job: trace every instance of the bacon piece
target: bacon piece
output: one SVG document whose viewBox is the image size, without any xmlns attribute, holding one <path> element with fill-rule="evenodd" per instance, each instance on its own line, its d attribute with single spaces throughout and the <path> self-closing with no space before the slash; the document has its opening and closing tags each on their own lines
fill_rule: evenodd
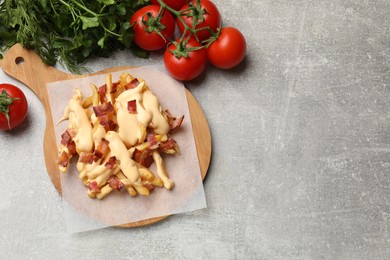
<svg viewBox="0 0 390 260">
<path fill-rule="evenodd" d="M 116 83 L 112 83 L 112 88 L 110 92 L 111 94 L 116 92 L 117 90 L 117 88 L 119 84 L 119 82 L 114 82 Z"/>
<path fill-rule="evenodd" d="M 88 184 L 88 188 L 91 192 L 92 193 L 97 193 L 101 191 L 101 190 L 96 181 L 92 181 L 92 182 Z"/>
<path fill-rule="evenodd" d="M 109 141 L 103 138 L 99 144 L 98 143 L 96 150 L 95 148 L 94 154 L 95 156 L 101 159 L 102 158 L 109 152 Z"/>
<path fill-rule="evenodd" d="M 62 145 L 67 146 L 68 143 L 75 137 L 76 133 L 76 131 L 72 128 L 67 128 L 63 134 L 61 136 L 62 140 L 61 138 L 61 144 L 64 144 Z"/>
<path fill-rule="evenodd" d="M 140 83 L 137 78 L 134 78 L 133 80 L 128 83 L 124 86 L 125 88 L 125 90 L 132 89 L 138 86 Z"/>
<path fill-rule="evenodd" d="M 80 159 L 78 160 L 82 163 L 92 164 L 94 160 L 94 154 L 91 152 L 82 152 L 80 155 Z"/>
<path fill-rule="evenodd" d="M 112 189 L 118 190 L 122 190 L 125 186 L 116 176 L 113 175 L 111 176 L 107 179 L 107 182 Z"/>
<path fill-rule="evenodd" d="M 76 144 L 72 139 L 67 145 L 68 150 L 70 155 L 73 156 L 76 154 L 77 154 L 76 148 Z"/>
<path fill-rule="evenodd" d="M 69 162 L 69 158 L 68 154 L 64 151 L 62 151 L 57 160 L 57 162 L 60 166 L 65 167 L 67 167 Z"/>
<path fill-rule="evenodd" d="M 136 100 L 130 100 L 132 101 L 128 101 L 127 108 L 128 108 L 128 112 L 131 114 L 137 114 L 137 107 Z"/>
<path fill-rule="evenodd" d="M 107 86 L 105 83 L 104 85 L 100 86 L 98 90 L 99 98 L 100 96 L 100 101 L 101 103 L 105 103 L 106 102 L 106 98 Z"/>
<path fill-rule="evenodd" d="M 180 127 L 183 121 L 184 117 L 184 115 L 183 115 L 180 117 L 179 118 L 172 116 L 168 110 L 165 110 L 165 113 L 167 117 L 168 123 L 171 131 L 172 130 Z"/>
<path fill-rule="evenodd" d="M 68 132 L 66 130 L 61 136 L 62 140 L 61 138 L 61 144 L 63 144 L 64 146 L 68 146 L 67 145 L 72 139 L 72 138 Z"/>
<path fill-rule="evenodd" d="M 117 127 L 117 124 L 111 119 L 110 119 L 109 115 L 101 115 L 103 116 L 99 116 L 99 123 L 103 126 L 104 126 L 106 131 L 113 130 Z"/>
<path fill-rule="evenodd" d="M 117 126 L 112 119 L 112 113 L 114 112 L 114 108 L 111 103 L 112 102 L 107 102 L 97 106 L 92 107 L 95 113 L 99 120 L 99 123 L 104 126 L 106 131 L 113 130 L 115 130 L 116 126 Z"/>
<path fill-rule="evenodd" d="M 161 141 L 159 146 L 160 150 L 164 152 L 168 150 L 173 149 L 176 144 L 177 144 L 175 140 L 170 137 L 169 137 L 167 141 L 163 142 L 162 143 Z"/>
<path fill-rule="evenodd" d="M 154 149 L 157 149 L 159 145 L 158 146 L 158 142 L 155 135 L 153 133 L 149 133 L 147 136 L 147 142 L 148 142 L 150 147 L 148 148 L 152 150 Z"/>
<path fill-rule="evenodd" d="M 114 112 L 114 108 L 111 103 L 112 102 L 106 102 L 100 105 L 92 107 L 94 111 L 96 116 L 99 117 L 105 115 L 107 115 L 113 112 Z"/>
<path fill-rule="evenodd" d="M 74 155 L 76 154 L 76 145 L 74 141 L 73 142 L 73 138 L 76 134 L 75 130 L 71 128 L 68 128 L 61 136 L 61 144 L 67 147 L 69 151 L 69 154 L 73 156 Z"/>
<path fill-rule="evenodd" d="M 141 151 L 137 149 L 135 149 L 133 153 L 133 155 L 132 159 L 141 165 L 145 167 L 149 168 L 150 166 L 153 162 L 154 161 L 152 156 L 150 150 Z"/>
<path fill-rule="evenodd" d="M 112 157 L 111 156 L 107 162 L 106 162 L 104 166 L 107 168 L 112 169 L 113 169 L 116 164 L 116 158 L 117 157 L 113 156 Z"/>
</svg>

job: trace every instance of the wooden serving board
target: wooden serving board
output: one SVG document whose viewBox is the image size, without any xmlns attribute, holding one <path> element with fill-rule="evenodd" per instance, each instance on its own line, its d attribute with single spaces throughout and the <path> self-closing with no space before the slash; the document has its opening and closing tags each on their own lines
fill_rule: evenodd
<svg viewBox="0 0 390 260">
<path fill-rule="evenodd" d="M 43 141 L 45 162 L 48 174 L 53 184 L 61 196 L 62 191 L 61 188 L 60 173 L 56 162 L 58 153 L 57 146 L 57 141 L 54 132 L 54 127 L 46 84 L 52 82 L 73 79 L 95 75 L 104 74 L 132 68 L 135 66 L 125 66 L 106 69 L 92 74 L 76 75 L 65 73 L 43 63 L 39 56 L 32 51 L 27 50 L 17 43 L 5 53 L 3 60 L 0 60 L 0 66 L 6 74 L 23 83 L 33 91 L 42 103 L 46 114 L 46 126 L 44 134 L 44 143 Z M 211 136 L 207 120 L 199 104 L 190 92 L 186 88 L 186 93 L 191 119 L 196 147 L 202 178 L 203 180 L 207 173 L 211 158 Z M 121 225 L 119 227 L 136 227 L 151 224 L 160 221 L 168 216 L 164 216 Z"/>
</svg>

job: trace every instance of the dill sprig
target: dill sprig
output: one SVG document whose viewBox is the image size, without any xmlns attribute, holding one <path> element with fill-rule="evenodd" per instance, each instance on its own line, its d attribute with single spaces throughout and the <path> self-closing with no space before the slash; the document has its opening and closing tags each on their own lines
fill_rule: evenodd
<svg viewBox="0 0 390 260">
<path fill-rule="evenodd" d="M 54 65 L 59 62 L 73 73 L 80 73 L 86 71 L 83 65 L 87 59 L 94 56 L 107 57 L 113 52 L 117 50 L 130 49 L 136 56 L 145 57 L 149 54 L 133 45 L 133 31 L 129 21 L 132 14 L 146 4 L 150 0 L 100 0 L 94 1 L 72 0 L 4 0 L 0 5 L 0 51 L 4 52 L 14 44 L 19 43 L 26 48 L 34 50 L 47 65 Z"/>
</svg>

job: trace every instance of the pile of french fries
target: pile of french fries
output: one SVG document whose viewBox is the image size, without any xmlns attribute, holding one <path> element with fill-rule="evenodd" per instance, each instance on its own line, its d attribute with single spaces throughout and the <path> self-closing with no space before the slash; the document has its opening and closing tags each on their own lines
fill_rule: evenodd
<svg viewBox="0 0 390 260">
<path fill-rule="evenodd" d="M 102 199 L 114 190 L 126 190 L 130 196 L 143 195 L 148 196 L 155 187 L 164 187 L 171 190 L 174 186 L 174 182 L 169 177 L 161 154 L 180 154 L 179 147 L 171 135 L 172 130 L 180 127 L 183 120 L 183 116 L 179 118 L 174 117 L 166 110 L 162 109 L 157 99 L 148 87 L 143 79 L 133 77 L 127 73 L 123 73 L 118 81 L 113 83 L 111 74 L 107 74 L 105 84 L 98 88 L 95 84 L 91 84 L 91 95 L 84 98 L 80 89 L 76 89 L 74 95 L 65 109 L 63 118 L 59 122 L 68 120 L 68 127 L 61 137 L 61 141 L 57 163 L 61 172 L 66 173 L 72 158 L 77 161 L 77 169 L 79 177 L 87 188 L 87 194 L 92 198 Z M 129 122 L 122 122 L 124 118 L 129 118 L 135 128 L 127 132 Z M 157 177 L 149 168 L 152 163 L 156 164 Z M 120 118 L 121 112 L 125 116 Z M 129 100 L 123 99 L 130 96 Z M 151 102 L 146 103 L 149 98 Z M 132 135 L 130 139 L 128 135 Z"/>
</svg>

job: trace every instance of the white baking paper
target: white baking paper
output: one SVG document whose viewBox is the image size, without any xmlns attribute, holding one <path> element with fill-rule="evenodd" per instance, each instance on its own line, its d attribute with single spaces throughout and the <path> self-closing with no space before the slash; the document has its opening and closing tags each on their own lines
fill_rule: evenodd
<svg viewBox="0 0 390 260">
<path fill-rule="evenodd" d="M 186 95 L 184 86 L 161 71 L 151 67 L 140 67 L 112 73 L 113 82 L 117 81 L 121 73 L 126 72 L 144 79 L 151 90 L 159 98 L 162 109 L 168 109 L 172 115 L 180 116 L 184 115 L 183 125 L 173 133 L 173 137 L 177 142 L 181 150 L 181 155 L 163 155 L 170 178 L 175 182 L 175 186 L 171 191 L 163 188 L 155 188 L 148 197 L 142 196 L 132 197 L 124 190 L 120 192 L 114 191 L 102 200 L 92 199 L 87 195 L 87 189 L 78 177 L 78 173 L 75 166 L 76 160 L 71 161 L 71 166 L 66 174 L 61 174 L 62 193 L 64 204 L 64 216 L 68 232 L 72 233 L 129 223 L 152 218 L 197 210 L 206 207 L 206 202 L 197 155 Z M 73 95 L 76 88 L 81 89 L 84 97 L 91 95 L 90 84 L 92 83 L 98 86 L 105 84 L 105 74 L 77 79 L 50 83 L 47 86 L 53 119 L 56 124 L 62 116 L 64 109 Z M 55 126 L 56 140 L 60 143 L 61 135 L 65 130 L 69 122 L 65 121 Z M 150 169 L 155 173 L 154 164 Z"/>
</svg>

